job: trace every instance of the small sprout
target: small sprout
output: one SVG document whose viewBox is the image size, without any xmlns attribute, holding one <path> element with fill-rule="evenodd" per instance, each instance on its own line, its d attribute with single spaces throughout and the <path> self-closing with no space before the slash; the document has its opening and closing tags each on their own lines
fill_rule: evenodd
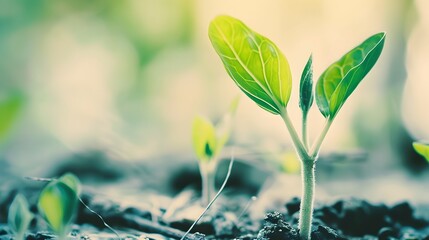
<svg viewBox="0 0 429 240">
<path fill-rule="evenodd" d="M 192 129 L 193 135 L 193 144 L 195 152 L 199 160 L 205 162 L 211 160 L 215 152 L 216 145 L 216 141 L 215 130 L 213 125 L 210 121 L 205 118 L 201 116 L 197 116 L 194 120 Z"/>
<path fill-rule="evenodd" d="M 67 173 L 58 179 L 51 182 L 43 189 L 39 197 L 38 206 L 39 211 L 52 230 L 58 235 L 60 239 L 64 239 L 70 230 L 70 225 L 72 222 L 77 211 L 79 195 L 80 195 L 80 183 L 77 177 L 71 173 Z"/>
<path fill-rule="evenodd" d="M 18 118 L 19 114 L 21 111 L 24 104 L 24 98 L 19 94 L 14 94 L 4 99 L 0 99 L 0 117 L 1 115 L 0 122 L 0 142 L 4 141 L 8 136 L 8 134 L 16 121 Z"/>
<path fill-rule="evenodd" d="M 313 103 L 312 60 L 311 55 L 303 71 L 300 86 L 300 106 L 303 115 L 302 124 L 303 133 L 300 139 L 288 114 L 287 107 L 291 93 L 292 82 L 290 68 L 288 62 L 277 46 L 269 39 L 255 32 L 239 20 L 228 16 L 218 16 L 210 24 L 208 32 L 212 45 L 222 61 L 227 72 L 241 90 L 260 107 L 269 112 L 281 116 L 290 134 L 293 143 L 300 159 L 303 178 L 303 189 L 301 201 L 299 226 L 301 239 L 305 240 L 310 239 L 312 215 L 313 210 L 315 179 L 315 164 L 323 141 L 336 115 L 353 91 L 375 64 L 380 55 L 384 45 L 385 33 L 379 33 L 372 36 L 367 39 L 330 66 L 323 72 L 316 84 L 315 96 L 318 107 L 323 116 L 327 119 L 325 127 L 310 149 L 307 139 L 307 114 Z"/>
<path fill-rule="evenodd" d="M 229 139 L 232 126 L 232 118 L 236 111 L 238 103 L 238 97 L 231 102 L 231 104 L 228 113 L 224 115 L 220 122 L 215 127 L 212 122 L 201 116 L 195 117 L 192 129 L 192 137 L 194 150 L 199 161 L 200 172 L 202 179 L 202 204 L 207 205 L 213 197 L 215 193 L 215 174 L 218 162 L 217 160 L 218 156 Z"/>
<path fill-rule="evenodd" d="M 429 144 L 422 143 L 418 142 L 414 142 L 413 145 L 414 148 L 416 152 L 420 154 L 422 156 L 429 162 Z"/>
<path fill-rule="evenodd" d="M 34 216 L 29 210 L 29 205 L 27 201 L 23 195 L 18 194 L 14 199 L 9 208 L 8 217 L 8 224 L 14 235 L 16 240 L 23 240 L 26 232 Z"/>
</svg>

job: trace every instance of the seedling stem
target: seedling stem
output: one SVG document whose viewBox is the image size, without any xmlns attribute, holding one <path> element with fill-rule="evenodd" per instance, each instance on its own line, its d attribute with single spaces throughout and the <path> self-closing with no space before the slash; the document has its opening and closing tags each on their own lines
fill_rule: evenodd
<svg viewBox="0 0 429 240">
<path fill-rule="evenodd" d="M 210 161 L 202 162 L 199 164 L 201 176 L 202 178 L 202 203 L 205 207 L 209 203 L 215 194 L 215 179 L 217 160 L 215 159 L 211 159 Z"/>
<path fill-rule="evenodd" d="M 299 138 L 295 129 L 288 115 L 287 110 L 283 110 L 281 114 L 282 119 L 283 119 L 291 137 L 292 141 L 301 160 L 302 192 L 300 207 L 300 217 L 299 224 L 300 234 L 302 239 L 310 239 L 314 197 L 315 179 L 315 164 L 323 141 L 332 123 L 332 119 L 328 118 L 322 131 L 313 146 L 311 152 L 308 148 L 305 143 L 307 140 L 307 130 L 304 130 L 306 120 L 303 120 L 303 130 L 302 139 Z"/>
</svg>

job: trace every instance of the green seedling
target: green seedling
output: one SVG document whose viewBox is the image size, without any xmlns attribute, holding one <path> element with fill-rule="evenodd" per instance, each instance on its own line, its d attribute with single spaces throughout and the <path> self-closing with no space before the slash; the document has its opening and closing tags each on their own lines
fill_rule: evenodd
<svg viewBox="0 0 429 240">
<path fill-rule="evenodd" d="M 14 239 L 21 240 L 25 239 L 25 233 L 29 227 L 30 223 L 34 217 L 32 213 L 29 210 L 29 205 L 26 199 L 22 194 L 18 194 L 14 199 L 9 208 L 8 215 L 8 224 L 14 235 Z"/>
<path fill-rule="evenodd" d="M 313 92 L 312 67 L 312 56 L 308 61 L 303 71 L 300 84 L 299 105 L 302 111 L 302 136 L 299 136 L 290 119 L 287 108 L 291 93 L 292 83 L 291 71 L 288 62 L 282 52 L 272 41 L 252 30 L 241 21 L 229 16 L 218 16 L 209 25 L 209 37 L 214 48 L 222 61 L 227 72 L 241 90 L 252 100 L 263 109 L 282 118 L 289 132 L 297 153 L 301 161 L 301 167 L 303 186 L 301 201 L 299 226 L 301 239 L 310 239 L 312 215 L 313 209 L 315 181 L 315 164 L 323 141 L 334 119 L 343 105 L 361 81 L 375 64 L 380 55 L 384 45 L 385 33 L 375 34 L 353 49 L 327 68 L 321 75 Z M 313 103 L 313 98 L 315 98 L 320 111 L 326 119 L 326 123 L 321 133 L 310 148 L 307 138 L 307 114 Z"/>
<path fill-rule="evenodd" d="M 50 182 L 42 191 L 39 198 L 38 205 L 39 211 L 52 230 L 57 234 L 60 239 L 65 239 L 70 230 L 70 226 L 77 211 L 78 203 L 80 192 L 80 183 L 77 177 L 73 174 L 67 173 L 58 179 Z"/>
<path fill-rule="evenodd" d="M 9 133 L 13 126 L 16 122 L 24 104 L 24 99 L 21 95 L 17 94 L 13 94 L 11 95 L 1 99 L 0 102 L 0 143 L 4 142 L 7 138 Z"/>
<path fill-rule="evenodd" d="M 422 143 L 418 142 L 414 142 L 413 145 L 414 148 L 416 152 L 420 154 L 422 156 L 429 162 L 429 144 Z"/>
<path fill-rule="evenodd" d="M 192 137 L 194 150 L 198 159 L 200 172 L 202 179 L 202 205 L 206 206 L 216 193 L 215 188 L 215 175 L 218 162 L 218 156 L 229 139 L 232 126 L 232 119 L 235 113 L 238 103 L 238 98 L 233 100 L 233 101 L 228 112 L 215 127 L 212 122 L 201 116 L 195 117 L 192 128 Z"/>
</svg>

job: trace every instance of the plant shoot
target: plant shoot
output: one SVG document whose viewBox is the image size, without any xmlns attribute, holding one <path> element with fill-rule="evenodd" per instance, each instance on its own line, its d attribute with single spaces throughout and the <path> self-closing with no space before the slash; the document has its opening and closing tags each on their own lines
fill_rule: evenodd
<svg viewBox="0 0 429 240">
<path fill-rule="evenodd" d="M 291 93 L 292 83 L 291 73 L 288 61 L 278 47 L 270 40 L 254 31 L 239 20 L 228 16 L 218 16 L 209 25 L 209 37 L 214 48 L 222 61 L 227 72 L 241 90 L 259 106 L 265 110 L 282 118 L 287 128 L 301 162 L 303 189 L 301 198 L 299 228 L 301 239 L 310 239 L 315 185 L 315 164 L 323 141 L 334 119 L 343 105 L 361 81 L 375 64 L 380 55 L 384 45 L 385 33 L 379 33 L 370 37 L 347 53 L 336 62 L 329 66 L 320 76 L 313 91 L 312 57 L 310 57 L 303 71 L 300 84 L 299 105 L 302 111 L 302 135 L 299 136 L 290 119 L 287 108 Z M 307 114 L 313 103 L 315 97 L 319 110 L 326 119 L 326 124 L 319 136 L 310 147 L 307 137 Z"/>
<path fill-rule="evenodd" d="M 232 119 L 235 113 L 238 103 L 238 97 L 231 102 L 229 111 L 223 117 L 219 123 L 215 126 L 212 122 L 201 116 L 195 117 L 192 128 L 192 132 L 193 148 L 198 159 L 200 172 L 202 179 L 202 205 L 206 206 L 214 196 L 216 192 L 215 189 L 215 175 L 218 162 L 218 156 L 229 139 L 232 126 Z"/>
<path fill-rule="evenodd" d="M 38 202 L 38 207 L 39 211 L 52 230 L 58 235 L 59 239 L 65 239 L 70 230 L 70 226 L 77 211 L 78 203 L 80 192 L 80 183 L 77 177 L 73 174 L 67 173 L 58 179 L 51 181 L 41 192 Z"/>
<path fill-rule="evenodd" d="M 29 205 L 26 199 L 22 194 L 18 194 L 14 199 L 9 208 L 8 215 L 8 224 L 10 228 L 14 234 L 16 240 L 21 240 L 25 239 L 25 233 L 29 227 L 30 223 L 34 217 L 32 213 L 31 213 L 29 209 Z"/>
</svg>

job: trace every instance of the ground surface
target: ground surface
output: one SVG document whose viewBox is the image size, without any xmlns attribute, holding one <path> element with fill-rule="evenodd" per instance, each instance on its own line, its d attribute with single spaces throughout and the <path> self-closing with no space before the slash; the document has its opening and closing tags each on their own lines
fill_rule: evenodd
<svg viewBox="0 0 429 240">
<path fill-rule="evenodd" d="M 67 171 L 75 172 L 84 183 L 82 201 L 88 205 L 89 209 L 82 204 L 76 217 L 76 223 L 72 228 L 70 239 L 158 239 L 180 239 L 202 210 L 199 201 L 199 177 L 195 167 L 172 167 L 168 172 L 155 167 L 151 170 L 131 168 L 111 162 L 100 162 L 88 166 L 74 160 L 72 165 L 63 164 L 46 176 L 58 176 Z M 261 182 L 269 176 L 266 171 L 237 163 L 235 167 L 241 170 L 232 175 L 228 187 L 206 216 L 195 227 L 187 239 L 240 239 L 247 240 L 256 239 L 260 240 L 271 239 L 298 239 L 298 224 L 299 198 L 278 199 L 268 191 L 264 191 Z M 414 206 L 407 201 L 392 203 L 372 203 L 364 200 L 347 198 L 327 201 L 317 200 L 314 214 L 312 239 L 418 239 L 429 240 L 429 208 L 423 206 Z M 32 205 L 31 211 L 37 214 L 36 202 L 41 189 L 45 183 L 25 179 L 6 170 L 1 174 L 0 217 L 0 239 L 10 239 L 11 235 L 6 222 L 7 210 L 10 203 L 17 192 L 23 193 Z M 39 217 L 32 222 L 32 227 L 28 232 L 27 239 L 50 239 L 54 237 L 48 230 L 45 222 Z M 243 180 L 243 176 L 252 176 L 252 180 Z M 103 217 L 102 221 L 94 212 Z M 113 230 L 107 228 L 105 224 L 111 226 Z M 251 198 L 258 194 L 257 200 Z M 160 186 L 159 181 L 166 182 Z M 90 161 L 97 162 L 97 158 Z M 223 176 L 219 176 L 220 183 Z"/>
</svg>

